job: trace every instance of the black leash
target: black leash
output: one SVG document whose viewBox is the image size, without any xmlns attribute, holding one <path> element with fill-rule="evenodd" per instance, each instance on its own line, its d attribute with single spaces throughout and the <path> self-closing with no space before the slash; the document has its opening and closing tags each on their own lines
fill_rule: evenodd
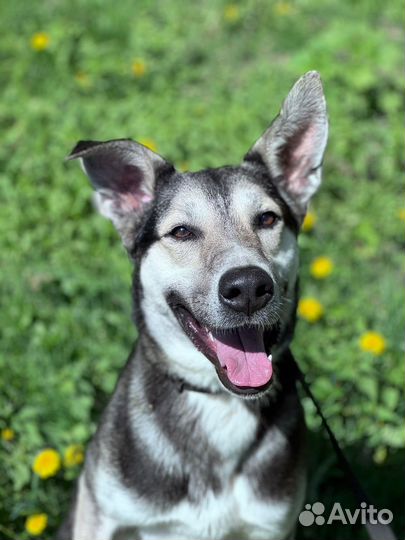
<svg viewBox="0 0 405 540">
<path fill-rule="evenodd" d="M 337 456 L 339 464 L 342 469 L 359 505 L 364 502 L 369 506 L 371 503 L 369 498 L 365 492 L 340 446 L 325 417 L 318 402 L 314 396 L 307 382 L 303 373 L 294 358 L 290 350 L 287 351 L 292 368 L 295 372 L 296 379 L 300 382 L 305 392 L 313 403 L 325 429 L 328 435 L 333 448 Z M 397 540 L 390 526 L 379 523 L 375 524 L 368 522 L 365 525 L 370 540 Z"/>
</svg>

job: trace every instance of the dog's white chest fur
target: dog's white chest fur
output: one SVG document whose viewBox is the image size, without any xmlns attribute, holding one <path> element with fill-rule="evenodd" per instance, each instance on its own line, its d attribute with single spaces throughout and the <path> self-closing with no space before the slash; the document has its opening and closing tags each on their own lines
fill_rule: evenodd
<svg viewBox="0 0 405 540">
<path fill-rule="evenodd" d="M 289 538 L 294 519 L 296 503 L 292 501 L 262 501 L 258 499 L 246 478 L 238 476 L 231 480 L 227 489 L 217 496 L 211 493 L 196 505 L 185 501 L 164 512 L 156 512 L 153 508 L 134 498 L 132 493 L 117 486 L 111 492 L 110 490 L 114 483 L 113 479 L 101 474 L 100 479 L 104 486 L 98 483 L 100 496 L 104 492 L 106 505 L 115 509 L 113 520 L 129 528 L 137 523 L 137 533 L 142 540 L 219 540 L 223 539 L 234 540 L 283 540 Z M 127 538 L 132 539 L 131 535 Z"/>
<path fill-rule="evenodd" d="M 289 515 L 289 504 L 280 501 L 264 504 L 259 501 L 254 494 L 245 478 L 237 476 L 229 485 L 228 489 L 217 496 L 210 494 L 196 506 L 187 502 L 180 504 L 165 516 L 160 516 L 160 522 L 146 527 L 141 531 L 141 540 L 148 540 L 233 539 L 261 539 L 265 540 L 274 539 L 284 539 L 288 531 L 287 527 L 291 525 L 288 519 Z"/>
<path fill-rule="evenodd" d="M 198 414 L 201 426 L 209 438 L 210 442 L 223 457 L 220 473 L 224 483 L 219 493 L 208 491 L 200 501 L 193 503 L 186 499 L 162 512 L 138 498 L 130 491 L 117 482 L 116 478 L 104 469 L 98 470 L 96 484 L 97 502 L 116 522 L 129 527 L 136 525 L 138 534 L 142 540 L 239 539 L 284 540 L 291 530 L 291 517 L 295 512 L 297 500 L 261 500 L 249 478 L 242 473 L 237 473 L 236 468 L 242 454 L 248 451 L 255 438 L 257 427 L 257 417 L 245 407 L 241 401 L 222 397 L 208 396 L 190 392 L 188 398 L 188 403 Z M 274 448 L 266 447 L 266 455 L 280 449 L 280 445 L 287 443 L 280 431 L 274 430 Z M 171 458 L 171 451 L 166 455 L 160 457 L 167 467 Z M 256 459 L 260 461 L 261 457 L 259 452 Z M 110 514 L 113 507 L 114 515 Z"/>
</svg>

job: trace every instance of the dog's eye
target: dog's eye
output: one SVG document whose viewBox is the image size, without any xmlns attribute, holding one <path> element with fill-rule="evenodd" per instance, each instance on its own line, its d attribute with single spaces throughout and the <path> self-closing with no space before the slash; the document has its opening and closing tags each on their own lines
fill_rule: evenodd
<svg viewBox="0 0 405 540">
<path fill-rule="evenodd" d="M 177 226 L 179 227 L 175 227 L 170 233 L 170 236 L 180 240 L 190 239 L 190 238 L 194 237 L 194 233 L 192 232 L 184 226 Z"/>
<path fill-rule="evenodd" d="M 268 211 L 258 216 L 258 218 L 257 222 L 259 227 L 266 228 L 270 228 L 278 221 L 279 217 L 278 215 L 271 211 Z"/>
</svg>

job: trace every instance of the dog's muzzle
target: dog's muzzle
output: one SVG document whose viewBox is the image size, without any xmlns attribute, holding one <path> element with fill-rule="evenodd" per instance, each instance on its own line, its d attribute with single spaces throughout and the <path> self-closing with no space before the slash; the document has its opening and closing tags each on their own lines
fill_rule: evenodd
<svg viewBox="0 0 405 540">
<path fill-rule="evenodd" d="M 172 309 L 184 331 L 198 350 L 204 354 L 214 365 L 220 380 L 225 387 L 230 391 L 237 394 L 250 395 L 262 393 L 270 386 L 273 373 L 271 348 L 277 342 L 279 334 L 279 323 L 274 324 L 271 328 L 264 329 L 257 326 L 244 326 L 225 330 L 211 329 L 200 323 L 183 303 L 170 303 Z"/>
</svg>

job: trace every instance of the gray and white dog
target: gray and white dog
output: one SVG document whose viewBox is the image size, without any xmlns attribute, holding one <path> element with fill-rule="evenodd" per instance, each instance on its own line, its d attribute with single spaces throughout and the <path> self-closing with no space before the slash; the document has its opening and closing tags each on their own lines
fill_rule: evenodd
<svg viewBox="0 0 405 540">
<path fill-rule="evenodd" d="M 136 268 L 133 284 L 135 319 L 140 335 L 89 448 L 69 518 L 59 532 L 61 540 L 107 540 L 122 538 L 149 540 L 246 539 L 283 540 L 292 538 L 305 491 L 304 420 L 287 354 L 295 323 L 298 260 L 297 237 L 309 200 L 320 184 L 322 161 L 328 129 L 326 106 L 319 74 L 310 71 L 295 83 L 273 123 L 248 152 L 241 165 L 181 173 L 162 157 L 134 141 L 79 142 L 68 159 L 79 159 L 95 190 L 99 212 L 113 221 Z"/>
</svg>

